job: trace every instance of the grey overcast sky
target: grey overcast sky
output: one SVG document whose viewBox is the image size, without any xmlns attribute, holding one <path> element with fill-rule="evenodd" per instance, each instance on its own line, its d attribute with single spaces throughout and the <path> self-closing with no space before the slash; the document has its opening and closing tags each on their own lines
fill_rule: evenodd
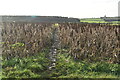
<svg viewBox="0 0 120 80">
<path fill-rule="evenodd" d="M 105 15 L 109 17 L 109 16 L 111 17 L 118 16 L 118 3 L 120 0 L 0 0 L 0 15 L 28 15 L 45 16 L 63 16 L 67 17 L 84 18 L 94 18 L 101 17 Z"/>
</svg>

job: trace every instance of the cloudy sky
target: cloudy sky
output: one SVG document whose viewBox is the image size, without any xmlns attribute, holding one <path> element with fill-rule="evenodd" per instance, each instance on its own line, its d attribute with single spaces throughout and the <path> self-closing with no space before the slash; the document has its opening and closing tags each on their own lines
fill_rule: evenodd
<svg viewBox="0 0 120 80">
<path fill-rule="evenodd" d="M 118 3 L 120 0 L 0 0 L 0 15 L 28 15 L 45 16 L 62 16 L 69 17 L 82 18 L 86 18 L 101 17 L 105 15 L 108 16 L 118 16 Z"/>
</svg>

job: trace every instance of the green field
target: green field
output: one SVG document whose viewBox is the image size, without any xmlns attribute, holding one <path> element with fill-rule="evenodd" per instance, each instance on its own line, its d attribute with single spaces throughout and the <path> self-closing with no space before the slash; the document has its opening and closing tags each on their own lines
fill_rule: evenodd
<svg viewBox="0 0 120 80">
<path fill-rule="evenodd" d="M 41 78 L 60 78 L 120 78 L 120 64 L 112 64 L 104 62 L 88 63 L 90 62 L 85 61 L 75 60 L 66 53 L 61 54 L 57 56 L 57 63 L 56 67 L 52 72 L 47 69 L 49 64 L 49 59 L 46 58 L 47 53 L 43 52 L 44 53 L 39 53 L 38 55 L 26 58 L 13 58 L 9 60 L 4 59 L 2 63 L 3 70 L 2 74 L 2 78 Z"/>
<path fill-rule="evenodd" d="M 116 25 L 120 24 L 120 21 L 115 21 L 109 22 L 102 20 L 104 19 L 98 18 L 82 18 L 84 19 L 80 19 L 80 23 L 81 22 L 94 23 L 109 23 L 115 25 Z"/>
</svg>

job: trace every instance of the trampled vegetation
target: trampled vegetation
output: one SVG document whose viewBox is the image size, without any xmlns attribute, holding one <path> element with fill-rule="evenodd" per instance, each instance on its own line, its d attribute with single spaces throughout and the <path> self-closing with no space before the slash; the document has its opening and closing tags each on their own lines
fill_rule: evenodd
<svg viewBox="0 0 120 80">
<path fill-rule="evenodd" d="M 53 27 L 54 25 L 51 23 L 3 23 L 2 38 L 3 42 L 0 43 L 3 45 L 3 50 L 2 55 L 3 55 L 2 59 L 3 71 L 3 78 L 8 77 L 25 77 L 23 78 L 30 77 L 50 77 L 69 78 L 73 77 L 92 78 L 116 78 L 120 77 L 120 47 L 120 27 L 116 25 L 103 24 L 99 24 L 71 23 L 60 23 L 58 27 L 55 28 L 58 29 L 59 44 L 59 48 L 57 51 L 57 56 L 56 67 L 51 72 L 48 68 L 50 62 L 49 57 L 50 50 L 53 43 L 52 37 Z"/>
</svg>

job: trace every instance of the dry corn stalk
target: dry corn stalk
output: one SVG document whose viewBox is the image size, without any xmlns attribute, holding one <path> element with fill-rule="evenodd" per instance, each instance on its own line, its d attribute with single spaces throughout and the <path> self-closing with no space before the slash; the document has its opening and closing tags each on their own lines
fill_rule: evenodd
<svg viewBox="0 0 120 80">
<path fill-rule="evenodd" d="M 61 44 L 61 48 L 68 50 L 68 51 L 70 54 L 72 56 L 76 59 L 84 60 L 97 61 L 103 61 L 116 62 L 120 62 L 120 27 L 118 26 L 106 24 L 91 24 L 73 23 L 60 23 L 60 25 L 58 29 L 59 31 L 58 36 L 59 34 L 59 39 Z M 50 26 L 53 25 L 50 23 L 4 23 L 4 28 L 2 34 L 3 42 L 5 42 L 3 45 L 3 55 L 12 56 L 17 56 L 15 55 L 22 56 L 26 56 L 33 55 L 43 50 L 43 49 L 51 47 L 52 42 L 51 41 L 51 34 L 52 30 Z M 17 42 L 24 43 L 24 46 L 15 48 L 12 48 L 10 45 L 17 43 Z"/>
</svg>

